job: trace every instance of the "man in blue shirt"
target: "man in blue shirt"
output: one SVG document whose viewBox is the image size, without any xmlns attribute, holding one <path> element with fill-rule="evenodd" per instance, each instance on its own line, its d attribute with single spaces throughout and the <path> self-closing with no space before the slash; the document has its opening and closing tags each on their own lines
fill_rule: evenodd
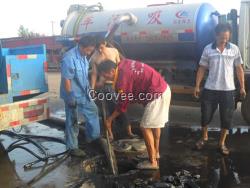
<svg viewBox="0 0 250 188">
<path fill-rule="evenodd" d="M 78 45 L 65 53 L 61 65 L 61 83 L 60 94 L 65 103 L 66 119 L 65 131 L 66 141 L 66 146 L 70 151 L 73 156 L 85 156 L 85 152 L 78 148 L 78 140 L 79 128 L 77 123 L 77 119 L 78 113 L 82 115 L 85 119 L 85 128 L 86 126 L 85 134 L 87 142 L 94 141 L 100 137 L 100 128 L 98 112 L 97 106 L 95 104 L 91 99 L 89 95 L 89 91 L 90 87 L 89 84 L 88 75 L 89 63 L 86 57 L 94 51 L 95 47 L 95 41 L 93 37 L 87 36 L 81 38 Z"/>
</svg>

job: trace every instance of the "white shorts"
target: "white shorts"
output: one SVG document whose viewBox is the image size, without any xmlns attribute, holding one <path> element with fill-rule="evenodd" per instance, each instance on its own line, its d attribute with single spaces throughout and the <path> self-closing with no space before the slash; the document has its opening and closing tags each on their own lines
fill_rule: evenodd
<svg viewBox="0 0 250 188">
<path fill-rule="evenodd" d="M 144 128 L 163 128 L 168 121 L 169 119 L 169 110 L 171 98 L 171 91 L 169 87 L 169 85 L 167 88 L 160 97 L 150 102 L 146 105 L 144 113 L 141 121 L 140 126 Z"/>
</svg>

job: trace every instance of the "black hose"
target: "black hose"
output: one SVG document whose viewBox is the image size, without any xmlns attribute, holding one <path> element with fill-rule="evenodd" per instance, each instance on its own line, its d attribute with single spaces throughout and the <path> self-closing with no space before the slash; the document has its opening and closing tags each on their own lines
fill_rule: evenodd
<svg viewBox="0 0 250 188">
<path fill-rule="evenodd" d="M 68 154 L 68 153 L 64 155 L 63 156 L 53 163 L 48 165 L 49 166 L 46 170 L 45 168 L 46 166 L 44 167 L 40 173 L 27 183 L 28 186 L 30 186 L 34 184 L 34 183 L 38 181 L 45 176 L 50 172 L 60 165 L 64 160 L 66 160 L 69 155 Z"/>
<path fill-rule="evenodd" d="M 10 152 L 11 151 L 21 145 L 24 145 L 24 143 L 18 144 L 17 143 L 25 140 L 26 141 L 29 143 L 33 144 L 35 146 L 40 150 L 41 154 L 44 154 L 46 159 L 47 158 L 49 157 L 47 152 L 42 145 L 36 142 L 31 139 L 32 136 L 30 135 L 19 135 L 13 132 L 7 131 L 5 131 L 4 134 L 11 136 L 18 137 L 19 139 L 11 144 L 10 144 L 6 150 Z M 31 153 L 32 155 L 34 154 L 32 153 Z M 36 156 L 35 156 L 36 158 L 38 157 Z M 45 161 L 44 159 L 43 161 Z"/>
<path fill-rule="evenodd" d="M 44 147 L 40 144 L 34 141 L 33 139 L 42 139 L 59 143 L 64 144 L 66 144 L 65 141 L 59 138 L 52 137 L 46 136 L 33 135 L 17 134 L 13 132 L 4 130 L 6 131 L 1 131 L 0 134 L 6 135 L 8 136 L 17 138 L 18 140 L 9 145 L 6 151 L 9 152 L 13 151 L 15 149 L 22 149 L 26 151 L 39 160 L 37 160 L 32 162 L 25 165 L 24 164 L 24 168 L 30 168 L 35 164 L 39 163 L 40 161 L 44 162 L 48 162 L 49 159 L 54 159 L 66 154 L 70 151 L 66 150 L 64 151 L 56 154 L 48 155 L 48 154 Z M 26 147 L 24 145 L 30 143 L 37 147 L 41 152 L 44 156 L 42 157 L 37 154 Z M 26 141 L 26 143 L 18 143 L 22 141 Z"/>
<path fill-rule="evenodd" d="M 6 131 L 0 131 L 0 136 L 1 134 L 12 137 L 18 139 L 11 144 L 10 144 L 6 150 L 8 152 L 10 152 L 16 149 L 22 149 L 26 151 L 33 156 L 38 159 L 34 161 L 26 164 L 23 166 L 25 170 L 31 169 L 34 165 L 39 163 L 40 162 L 44 162 L 44 165 L 40 167 L 42 168 L 39 174 L 26 183 L 27 187 L 32 185 L 50 172 L 62 163 L 69 155 L 69 150 L 66 150 L 62 152 L 55 154 L 53 154 L 49 155 L 43 145 L 35 141 L 36 139 L 40 139 L 59 143 L 66 145 L 65 141 L 62 139 L 53 137 L 45 136 L 33 135 L 17 134 L 13 132 L 4 130 Z M 43 156 L 41 156 L 37 154 L 31 150 L 24 146 L 27 144 L 32 144 L 40 150 Z M 53 160 L 53 162 L 49 164 L 49 160 Z"/>
<path fill-rule="evenodd" d="M 42 139 L 46 139 L 47 140 L 56 142 L 66 145 L 65 141 L 63 139 L 54 137 L 44 136 L 35 135 L 31 135 L 19 134 L 22 136 L 30 136 L 30 138 Z"/>
<path fill-rule="evenodd" d="M 46 136 L 34 135 L 19 134 L 13 133 L 15 132 L 8 131 L 4 130 L 6 131 L 1 131 L 0 134 L 1 134 L 13 137 L 23 138 L 29 138 L 44 139 L 56 142 L 63 144 L 66 144 L 64 140 L 60 138 Z"/>
<path fill-rule="evenodd" d="M 19 148 L 24 150 L 31 154 L 38 159 L 42 161 L 46 161 L 49 159 L 45 157 L 46 158 L 42 157 L 41 157 L 34 152 L 27 148 L 23 146 L 19 146 L 21 145 L 17 146 L 14 146 L 8 150 L 5 151 L 10 152 L 14 150 L 15 149 Z"/>
<path fill-rule="evenodd" d="M 27 137 L 23 137 L 22 135 L 22 137 L 8 146 L 7 150 L 11 150 L 9 149 L 15 145 L 17 146 L 18 145 L 23 145 L 31 143 L 37 147 L 41 152 L 43 154 L 47 156 L 48 154 L 41 144 L 38 143 Z M 22 141 L 26 141 L 26 143 L 22 143 L 18 144 L 16 143 L 20 142 Z"/>
</svg>

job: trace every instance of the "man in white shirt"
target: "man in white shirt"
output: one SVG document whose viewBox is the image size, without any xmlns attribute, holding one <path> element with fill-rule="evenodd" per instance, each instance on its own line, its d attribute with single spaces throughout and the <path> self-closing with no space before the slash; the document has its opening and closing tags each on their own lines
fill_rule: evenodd
<svg viewBox="0 0 250 188">
<path fill-rule="evenodd" d="M 206 143 L 208 139 L 208 125 L 211 121 L 214 113 L 219 105 L 221 124 L 221 136 L 219 142 L 219 149 L 222 154 L 229 155 L 229 149 L 225 145 L 225 141 L 228 133 L 228 129 L 231 128 L 233 113 L 235 109 L 235 94 L 234 71 L 236 68 L 237 77 L 239 81 L 240 85 L 240 93 L 242 97 L 246 96 L 245 86 L 244 79 L 244 71 L 242 67 L 243 62 L 241 56 L 239 49 L 237 46 L 229 42 L 231 34 L 231 28 L 229 24 L 218 24 L 215 29 L 216 38 L 215 42 L 210 44 L 205 47 L 199 64 L 199 68 L 197 74 L 195 91 L 194 92 L 194 96 L 198 98 L 200 94 L 200 85 L 207 70 L 208 72 L 208 77 L 206 81 L 204 89 L 201 96 L 201 113 L 202 137 L 196 144 L 197 149 L 202 149 Z"/>
</svg>

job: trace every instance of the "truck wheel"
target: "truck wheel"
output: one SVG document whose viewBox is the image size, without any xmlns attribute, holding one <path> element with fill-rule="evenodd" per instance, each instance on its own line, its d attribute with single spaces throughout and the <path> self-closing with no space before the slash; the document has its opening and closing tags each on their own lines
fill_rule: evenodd
<svg viewBox="0 0 250 188">
<path fill-rule="evenodd" d="M 241 113 L 244 119 L 248 124 L 249 126 L 250 124 L 250 93 L 248 93 L 245 99 L 245 100 L 242 101 L 241 109 Z"/>
</svg>

